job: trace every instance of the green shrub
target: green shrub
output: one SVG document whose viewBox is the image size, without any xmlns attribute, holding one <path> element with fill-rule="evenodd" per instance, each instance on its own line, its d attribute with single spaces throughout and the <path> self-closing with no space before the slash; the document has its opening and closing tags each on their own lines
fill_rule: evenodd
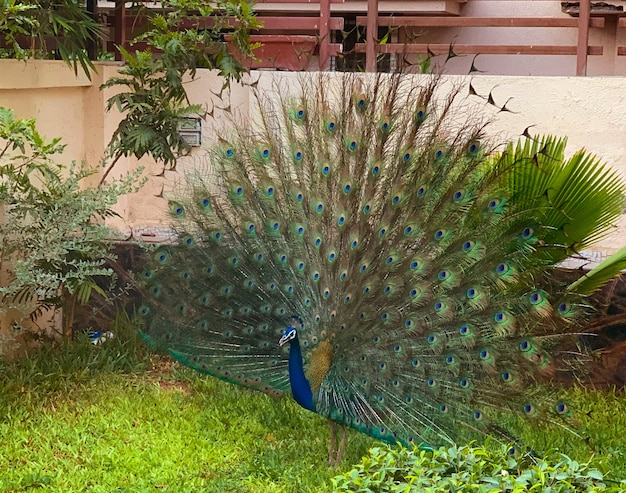
<svg viewBox="0 0 626 493">
<path fill-rule="evenodd" d="M 558 454 L 555 461 L 527 456 L 513 457 L 509 454 L 509 448 L 504 446 L 493 447 L 493 443 L 474 448 L 469 446 L 444 448 L 432 451 L 384 446 L 372 448 L 369 455 L 363 458 L 362 462 L 350 471 L 333 479 L 335 490 L 340 491 L 381 493 L 386 492 L 408 493 L 413 492 L 437 493 L 464 492 L 490 493 L 507 492 L 519 493 L 526 492 L 611 492 L 626 491 L 626 483 L 607 485 L 601 472 L 588 463 L 580 463 L 563 454 Z"/>
</svg>

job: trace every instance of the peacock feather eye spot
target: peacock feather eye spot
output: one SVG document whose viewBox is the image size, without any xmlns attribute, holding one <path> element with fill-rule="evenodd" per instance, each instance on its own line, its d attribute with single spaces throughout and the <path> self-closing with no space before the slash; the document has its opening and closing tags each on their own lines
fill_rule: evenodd
<svg viewBox="0 0 626 493">
<path fill-rule="evenodd" d="M 227 148 L 225 151 L 225 155 L 228 157 L 232 157 L 234 154 L 234 149 L 230 148 Z"/>
<path fill-rule="evenodd" d="M 494 319 L 497 323 L 501 323 L 506 321 L 507 317 L 505 313 L 503 312 L 497 312 L 494 317 Z"/>
<path fill-rule="evenodd" d="M 321 238 L 316 238 L 314 242 L 314 244 L 316 247 L 320 247 L 322 242 Z"/>
<path fill-rule="evenodd" d="M 427 338 L 427 342 L 432 345 L 436 343 L 437 341 L 437 336 L 433 334 L 430 334 Z"/>
<path fill-rule="evenodd" d="M 495 209 L 500 204 L 500 200 L 498 199 L 493 199 L 489 201 L 488 206 L 489 209 Z"/>
<path fill-rule="evenodd" d="M 330 166 L 328 165 L 324 165 L 322 169 L 322 173 L 325 175 L 328 175 L 330 171 Z"/>
<path fill-rule="evenodd" d="M 274 194 L 274 188 L 272 187 L 268 187 L 266 191 L 268 196 L 269 194 L 270 196 Z"/>
<path fill-rule="evenodd" d="M 320 323 L 321 319 L 322 318 L 318 315 L 316 315 L 314 319 L 314 321 L 316 324 Z"/>
<path fill-rule="evenodd" d="M 219 240 L 223 237 L 222 236 L 221 232 L 218 231 L 217 233 L 216 231 L 214 235 L 215 239 Z"/>
<path fill-rule="evenodd" d="M 543 300 L 543 296 L 538 292 L 533 292 L 530 296 L 529 298 L 532 305 L 533 304 L 534 305 L 542 302 Z"/>
<path fill-rule="evenodd" d="M 280 227 L 280 223 L 276 222 L 275 221 L 272 225 L 272 229 L 274 230 L 278 230 Z"/>
<path fill-rule="evenodd" d="M 490 358 L 490 354 L 488 350 L 486 349 L 481 349 L 479 352 L 479 358 L 484 361 L 484 360 L 488 360 Z"/>
<path fill-rule="evenodd" d="M 464 242 L 462 247 L 463 251 L 467 253 L 471 251 L 475 245 L 475 242 L 469 240 Z"/>
<path fill-rule="evenodd" d="M 506 371 L 501 374 L 501 376 L 502 380 L 507 383 L 509 383 L 513 381 L 513 376 L 510 372 Z"/>
<path fill-rule="evenodd" d="M 351 248 L 354 249 L 358 246 L 358 239 L 357 241 L 356 239 L 351 242 Z"/>
<path fill-rule="evenodd" d="M 465 193 L 466 192 L 462 189 L 460 190 L 458 190 L 454 193 L 453 198 L 455 201 L 459 201 L 460 200 L 464 197 Z"/>
<path fill-rule="evenodd" d="M 451 365 L 455 363 L 455 357 L 451 355 L 448 355 L 445 360 L 446 362 L 446 364 Z"/>
<path fill-rule="evenodd" d="M 386 121 L 381 124 L 381 129 L 384 133 L 385 132 L 389 129 L 389 122 Z"/>
<path fill-rule="evenodd" d="M 210 204 L 210 200 L 208 198 L 204 198 L 206 199 L 203 199 L 201 203 L 203 207 L 208 207 Z"/>
<path fill-rule="evenodd" d="M 404 231 L 406 235 L 407 235 L 411 234 L 413 230 L 412 226 L 406 226 Z"/>
<path fill-rule="evenodd" d="M 336 125 L 334 121 L 329 121 L 327 125 L 327 129 L 330 131 L 332 131 L 334 130 Z"/>
<path fill-rule="evenodd" d="M 380 341 L 380 337 L 378 336 L 374 336 L 372 339 L 373 342 L 375 343 L 379 343 Z"/>
<path fill-rule="evenodd" d="M 421 367 L 420 366 L 420 360 L 416 358 L 411 361 L 411 365 L 415 368 Z"/>
<path fill-rule="evenodd" d="M 440 159 L 443 155 L 444 154 L 443 150 L 440 149 L 436 151 L 435 155 L 435 159 Z"/>
<path fill-rule="evenodd" d="M 300 151 L 296 151 L 294 155 L 294 158 L 298 161 L 302 160 L 303 156 L 303 153 Z"/>
<path fill-rule="evenodd" d="M 384 290 L 385 294 L 389 294 L 391 292 L 391 288 L 388 284 L 387 286 L 385 286 Z"/>
<path fill-rule="evenodd" d="M 440 229 L 436 231 L 434 237 L 437 241 L 438 240 L 442 239 L 445 235 L 445 231 L 444 229 Z"/>
<path fill-rule="evenodd" d="M 237 195 L 242 195 L 243 193 L 243 188 L 241 187 L 237 187 L 235 192 L 236 192 Z"/>
<path fill-rule="evenodd" d="M 525 227 L 522 232 L 522 236 L 524 239 L 528 239 L 532 236 L 534 232 L 533 228 L 529 227 Z"/>
<path fill-rule="evenodd" d="M 519 345 L 520 350 L 523 352 L 527 352 L 532 349 L 532 344 L 529 340 L 525 339 L 526 340 L 521 341 Z"/>
<path fill-rule="evenodd" d="M 259 252 L 256 256 L 256 258 L 259 262 L 260 261 L 264 260 L 264 254 L 260 253 Z"/>
<path fill-rule="evenodd" d="M 439 280 L 445 280 L 449 278 L 450 276 L 450 275 L 449 271 L 445 270 L 443 270 L 439 272 L 438 276 Z"/>
<path fill-rule="evenodd" d="M 380 167 L 377 165 L 375 165 L 372 169 L 372 174 L 376 176 L 377 175 L 378 175 L 380 171 Z"/>
<path fill-rule="evenodd" d="M 395 345 L 393 349 L 394 351 L 394 352 L 398 353 L 401 352 L 402 348 L 399 344 L 397 345 Z"/>
<path fill-rule="evenodd" d="M 569 410 L 568 406 L 565 403 L 561 402 L 560 402 L 555 405 L 555 408 L 557 412 L 557 413 L 563 415 L 563 414 L 567 414 Z"/>
<path fill-rule="evenodd" d="M 528 403 L 523 406 L 523 410 L 526 415 L 530 415 L 529 416 L 534 414 L 536 410 L 534 406 L 532 404 Z"/>
<path fill-rule="evenodd" d="M 381 314 L 381 318 L 383 321 L 387 321 L 389 318 L 389 314 L 386 312 L 384 312 Z"/>
<path fill-rule="evenodd" d="M 320 277 L 320 273 L 318 272 L 314 272 L 312 276 L 313 281 L 318 281 Z"/>
<path fill-rule="evenodd" d="M 339 226 L 342 226 L 345 222 L 345 216 L 341 215 L 338 219 L 337 221 Z"/>
<path fill-rule="evenodd" d="M 413 297 L 417 296 L 418 292 L 417 289 L 414 288 L 410 290 L 410 296 Z"/>
<path fill-rule="evenodd" d="M 441 404 L 439 408 L 440 412 L 444 413 L 444 414 L 448 413 L 448 406 L 444 404 Z"/>
<path fill-rule="evenodd" d="M 265 158 L 269 157 L 270 153 L 270 150 L 266 148 L 265 147 L 262 151 L 262 156 Z"/>
<path fill-rule="evenodd" d="M 303 195 L 302 193 L 298 193 L 296 196 L 296 200 L 299 202 L 302 202 L 303 200 Z"/>
<path fill-rule="evenodd" d="M 508 264 L 504 263 L 500 263 L 496 268 L 497 273 L 501 275 L 507 273 L 509 269 L 509 268 Z"/>
<path fill-rule="evenodd" d="M 318 203 L 316 207 L 317 212 L 322 212 L 324 208 L 324 205 L 322 203 Z"/>
<path fill-rule="evenodd" d="M 482 421 L 484 416 L 483 417 L 483 413 L 480 411 L 474 411 L 473 416 L 474 420 L 478 421 Z"/>
<path fill-rule="evenodd" d="M 460 387 L 464 389 L 467 389 L 471 387 L 471 383 L 469 379 L 465 378 L 462 378 L 459 382 Z"/>
<path fill-rule="evenodd" d="M 346 295 L 344 299 L 344 303 L 346 304 L 350 303 L 351 299 L 351 296 L 350 295 Z"/>
<path fill-rule="evenodd" d="M 436 312 L 442 311 L 445 306 L 443 302 L 439 301 L 437 301 L 434 305 L 433 307 Z"/>
<path fill-rule="evenodd" d="M 348 146 L 351 151 L 355 150 L 357 147 L 357 142 L 353 140 L 351 141 L 350 142 Z"/>
<path fill-rule="evenodd" d="M 351 185 L 349 184 L 345 184 L 344 187 L 344 193 L 349 193 L 351 190 Z"/>
<path fill-rule="evenodd" d="M 399 387 L 400 383 L 398 379 L 393 379 L 392 382 L 392 386 L 397 387 Z"/>
<path fill-rule="evenodd" d="M 347 272 L 343 271 L 340 275 L 340 279 L 341 281 L 345 281 L 347 277 Z"/>
<path fill-rule="evenodd" d="M 255 230 L 255 226 L 254 224 L 250 224 L 248 227 L 248 231 L 250 232 L 254 232 Z"/>
<path fill-rule="evenodd" d="M 363 294 L 369 294 L 369 293 L 371 289 L 369 286 L 366 286 L 363 290 Z"/>
<path fill-rule="evenodd" d="M 300 226 L 297 229 L 297 231 L 298 235 L 302 236 L 305 230 L 304 227 Z"/>
<path fill-rule="evenodd" d="M 402 158 L 404 162 L 408 162 L 411 158 L 412 154 L 410 151 L 408 151 L 404 153 Z"/>
<path fill-rule="evenodd" d="M 380 237 L 383 237 L 386 233 L 387 232 L 386 227 L 385 229 L 384 227 L 380 229 L 379 232 L 378 231 Z"/>
<path fill-rule="evenodd" d="M 296 115 L 298 119 L 302 119 L 304 117 L 304 113 L 305 115 L 304 109 L 301 108 L 297 111 Z"/>
<path fill-rule="evenodd" d="M 466 294 L 469 299 L 473 299 L 477 297 L 478 293 L 478 291 L 474 288 L 472 287 L 467 290 Z"/>
<path fill-rule="evenodd" d="M 417 191 L 417 195 L 418 197 L 422 197 L 426 192 L 426 187 L 427 186 L 423 185 L 419 187 Z"/>
<path fill-rule="evenodd" d="M 337 255 L 333 252 L 331 252 L 328 256 L 328 260 L 329 262 L 333 262 L 335 260 L 336 256 Z"/>
<path fill-rule="evenodd" d="M 387 366 L 385 362 L 381 362 L 380 364 L 379 362 L 379 368 L 382 370 L 386 369 L 386 365 Z"/>
<path fill-rule="evenodd" d="M 427 381 L 427 385 L 432 388 L 436 386 L 436 382 L 435 379 L 431 378 L 430 377 Z"/>
<path fill-rule="evenodd" d="M 470 332 L 470 330 L 468 326 L 466 325 L 462 325 L 459 329 L 459 333 L 462 335 L 468 335 Z"/>
<path fill-rule="evenodd" d="M 405 326 L 408 330 L 409 329 L 413 328 L 415 324 L 413 320 L 409 319 L 408 318 L 405 322 Z"/>
</svg>

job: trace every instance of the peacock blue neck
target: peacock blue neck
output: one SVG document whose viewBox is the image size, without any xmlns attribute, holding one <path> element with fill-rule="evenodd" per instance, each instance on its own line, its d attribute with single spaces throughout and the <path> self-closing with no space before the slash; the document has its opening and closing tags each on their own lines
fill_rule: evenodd
<svg viewBox="0 0 626 493">
<path fill-rule="evenodd" d="M 302 354 L 298 338 L 296 335 L 290 342 L 290 350 L 288 366 L 289 372 L 290 384 L 294 400 L 302 407 L 316 413 L 315 406 L 313 400 L 313 396 L 310 385 L 305 375 L 303 367 Z"/>
</svg>

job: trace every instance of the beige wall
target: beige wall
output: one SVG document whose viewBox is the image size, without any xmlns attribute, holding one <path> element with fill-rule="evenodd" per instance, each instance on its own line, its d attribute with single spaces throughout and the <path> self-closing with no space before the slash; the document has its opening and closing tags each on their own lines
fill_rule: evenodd
<svg viewBox="0 0 626 493">
<path fill-rule="evenodd" d="M 532 132 L 568 135 L 570 152 L 582 147 L 600 156 L 626 177 L 626 79 L 617 77 L 513 77 L 480 75 L 473 78 L 472 84 L 480 94 L 487 95 L 491 90 L 497 104 L 501 105 L 510 98 L 507 107 L 514 112 L 499 113 L 490 129 L 498 139 L 515 138 L 532 124 Z M 0 59 L 0 106 L 13 107 L 18 117 L 36 117 L 41 132 L 49 137 L 61 136 L 68 147 L 63 161 L 84 160 L 96 167 L 103 154 L 103 149 L 119 120 L 119 114 L 103 112 L 106 99 L 112 93 L 99 91 L 99 85 L 116 71 L 116 64 L 98 64 L 98 72 L 90 81 L 83 76 L 76 77 L 65 64 L 53 61 L 22 62 Z M 196 149 L 191 157 L 181 159 L 179 173 L 165 172 L 165 178 L 156 177 L 162 170 L 148 159 L 142 159 L 149 181 L 140 193 L 122 199 L 116 208 L 123 218 L 111 222 L 112 226 L 128 235 L 139 236 L 143 233 L 158 233 L 167 223 L 167 203 L 161 196 L 162 189 L 169 190 L 186 166 L 192 166 L 202 159 L 202 149 Z M 203 139 L 210 140 L 215 134 L 215 128 L 224 125 L 232 113 L 248 114 L 249 92 L 246 87 L 237 86 L 220 101 L 215 95 L 220 90 L 221 82 L 213 73 L 200 70 L 198 79 L 188 85 L 191 102 L 203 104 L 216 117 L 203 123 Z M 615 234 L 598 246 L 605 252 L 626 244 L 626 219 Z M 270 77 L 296 77 L 293 73 L 253 72 L 252 80 L 260 79 L 259 88 L 268 87 Z M 115 173 L 122 173 L 138 165 L 133 158 L 119 162 Z"/>
</svg>

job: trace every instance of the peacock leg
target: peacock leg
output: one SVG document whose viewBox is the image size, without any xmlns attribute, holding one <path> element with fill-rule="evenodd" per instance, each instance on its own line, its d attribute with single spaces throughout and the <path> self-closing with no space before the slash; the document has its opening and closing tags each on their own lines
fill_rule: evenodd
<svg viewBox="0 0 626 493">
<path fill-rule="evenodd" d="M 342 462 L 346 444 L 349 432 L 349 428 L 343 425 L 340 425 L 341 431 L 341 439 L 338 446 L 336 453 L 336 465 L 338 466 Z"/>
<path fill-rule="evenodd" d="M 329 418 L 328 422 L 330 430 L 330 436 L 328 458 L 328 465 L 332 467 L 336 465 L 335 461 L 336 459 L 336 450 L 335 452 L 336 444 L 336 429 L 337 423 Z"/>
</svg>

